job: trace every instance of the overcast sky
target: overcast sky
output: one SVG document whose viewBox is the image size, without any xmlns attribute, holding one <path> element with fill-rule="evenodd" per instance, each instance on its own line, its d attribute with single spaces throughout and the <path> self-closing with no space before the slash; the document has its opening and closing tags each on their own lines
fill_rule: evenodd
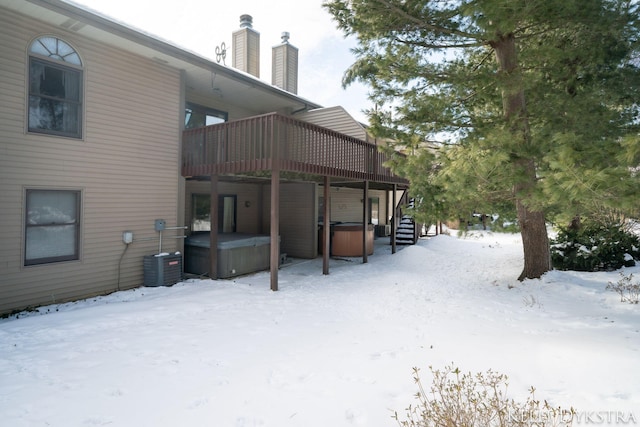
<svg viewBox="0 0 640 427">
<path fill-rule="evenodd" d="M 112 18 L 216 61 L 216 48 L 224 42 L 227 47 L 226 65 L 231 67 L 231 33 L 240 28 L 240 15 L 249 13 L 253 18 L 253 29 L 260 33 L 261 53 L 260 79 L 271 84 L 271 48 L 281 43 L 281 34 L 285 31 L 290 33 L 290 43 L 299 49 L 299 70 L 298 95 L 327 107 L 341 105 L 358 120 L 367 122 L 362 110 L 372 107 L 366 96 L 367 89 L 358 83 L 342 89 L 341 82 L 344 72 L 355 60 L 349 49 L 355 45 L 354 39 L 345 39 L 328 13 L 321 6 L 323 0 L 201 0 L 159 1 L 155 0 L 72 0 Z"/>
</svg>

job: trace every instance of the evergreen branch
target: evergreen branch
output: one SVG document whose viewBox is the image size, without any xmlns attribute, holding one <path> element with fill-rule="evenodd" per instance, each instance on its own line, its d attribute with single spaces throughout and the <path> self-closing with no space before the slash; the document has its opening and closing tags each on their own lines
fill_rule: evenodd
<svg viewBox="0 0 640 427">
<path fill-rule="evenodd" d="M 440 33 L 460 37 L 464 39 L 468 39 L 477 40 L 477 34 L 454 29 L 438 25 L 434 25 L 421 19 L 421 17 L 414 16 L 397 6 L 386 0 L 376 0 L 376 1 L 389 9 L 405 20 L 414 24 L 419 28 L 425 29 L 437 34 Z"/>
<path fill-rule="evenodd" d="M 398 42 L 406 45 L 419 47 L 429 49 L 444 49 L 469 48 L 478 47 L 482 46 L 486 44 L 485 42 L 478 42 L 480 41 L 465 43 L 453 43 L 455 42 L 438 44 L 434 43 L 430 43 L 422 41 L 412 41 L 405 39 L 396 36 L 394 39 Z"/>
</svg>

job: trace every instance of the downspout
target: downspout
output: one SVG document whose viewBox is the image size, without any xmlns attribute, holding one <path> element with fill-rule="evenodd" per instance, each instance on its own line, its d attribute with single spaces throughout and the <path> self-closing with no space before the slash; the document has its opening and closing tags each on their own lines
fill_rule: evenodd
<svg viewBox="0 0 640 427">
<path fill-rule="evenodd" d="M 180 100 L 179 129 L 178 148 L 179 152 L 178 169 L 178 180 L 177 221 L 177 225 L 185 225 L 186 197 L 186 179 L 182 176 L 183 152 L 183 136 L 185 124 L 186 87 L 186 79 L 185 70 L 180 70 Z M 184 239 L 179 239 L 177 244 L 180 252 L 184 255 Z"/>
<path fill-rule="evenodd" d="M 303 107 L 299 109 L 292 112 L 291 113 L 292 116 L 298 113 L 303 112 L 309 109 L 309 108 L 308 104 L 305 103 Z"/>
</svg>

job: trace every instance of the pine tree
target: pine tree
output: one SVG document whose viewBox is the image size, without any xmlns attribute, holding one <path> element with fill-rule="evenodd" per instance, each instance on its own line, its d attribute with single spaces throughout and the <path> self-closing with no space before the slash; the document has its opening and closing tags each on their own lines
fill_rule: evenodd
<svg viewBox="0 0 640 427">
<path fill-rule="evenodd" d="M 371 88 L 370 96 L 378 108 L 368 111 L 373 131 L 398 143 L 407 156 L 397 157 L 391 166 L 411 180 L 413 194 L 418 196 L 423 217 L 443 218 L 476 212 L 515 212 L 523 239 L 524 267 L 519 279 L 538 278 L 551 268 L 546 220 L 586 215 L 603 206 L 632 209 L 638 200 L 639 126 L 640 93 L 638 0 L 332 0 L 323 4 L 346 35 L 357 36 L 356 61 L 345 73 L 344 85 L 359 80 Z"/>
</svg>

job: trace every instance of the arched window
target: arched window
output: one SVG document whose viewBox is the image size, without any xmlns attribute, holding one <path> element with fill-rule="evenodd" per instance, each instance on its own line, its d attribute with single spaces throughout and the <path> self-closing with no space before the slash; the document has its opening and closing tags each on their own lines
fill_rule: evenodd
<svg viewBox="0 0 640 427">
<path fill-rule="evenodd" d="M 83 81 L 82 62 L 77 52 L 69 44 L 62 40 L 51 36 L 42 36 L 33 41 L 29 49 L 29 98 L 28 131 L 78 138 L 82 138 L 82 117 Z"/>
</svg>

